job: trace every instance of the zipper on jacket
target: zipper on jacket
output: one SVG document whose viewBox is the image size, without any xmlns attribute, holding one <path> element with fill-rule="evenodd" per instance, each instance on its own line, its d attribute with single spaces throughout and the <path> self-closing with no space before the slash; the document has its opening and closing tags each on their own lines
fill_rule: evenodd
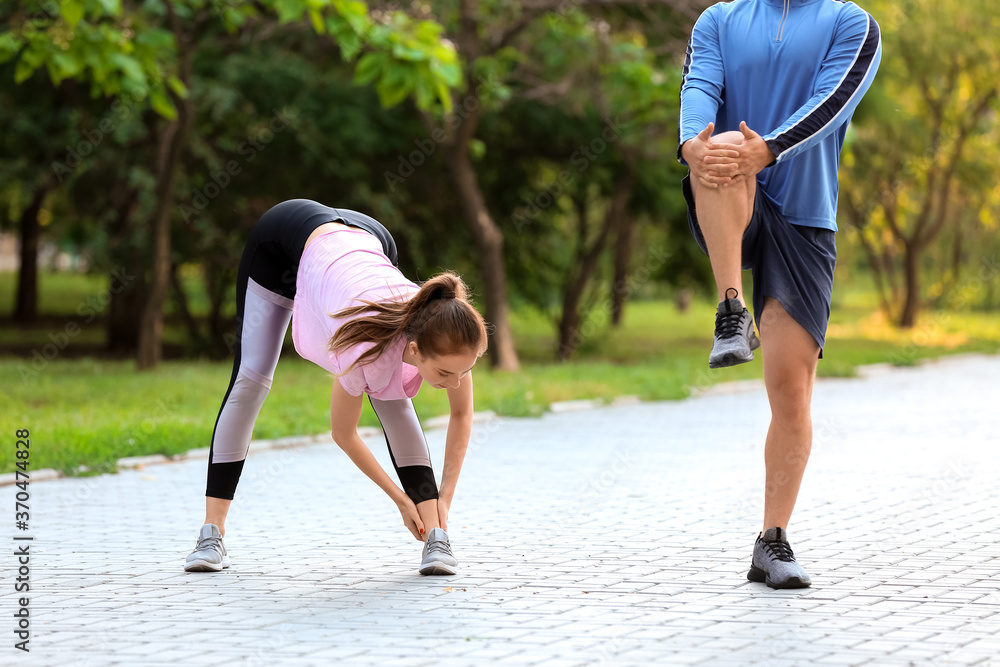
<svg viewBox="0 0 1000 667">
<path fill-rule="evenodd" d="M 782 42 L 783 32 L 784 26 L 787 19 L 788 14 L 790 10 L 790 0 L 784 0 L 784 5 L 782 17 L 779 26 L 776 38 L 776 42 Z"/>
</svg>

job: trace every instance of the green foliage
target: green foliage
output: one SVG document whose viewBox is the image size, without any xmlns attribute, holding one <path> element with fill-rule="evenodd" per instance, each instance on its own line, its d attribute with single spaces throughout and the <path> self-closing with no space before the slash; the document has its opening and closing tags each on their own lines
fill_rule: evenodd
<svg viewBox="0 0 1000 667">
<path fill-rule="evenodd" d="M 16 60 L 15 83 L 22 83 L 44 66 L 55 86 L 67 78 L 89 82 L 94 95 L 112 96 L 126 94 L 148 98 L 155 113 L 172 120 L 177 112 L 167 90 L 184 97 L 184 84 L 176 77 L 177 45 L 172 25 L 158 0 L 149 0 L 125 8 L 116 0 L 66 0 L 61 3 L 26 3 L 7 31 L 0 32 L 0 63 Z M 419 108 L 429 108 L 438 102 L 448 111 L 451 103 L 449 88 L 459 84 L 460 74 L 454 49 L 441 40 L 441 27 L 430 21 L 414 21 L 403 12 L 393 11 L 387 24 L 372 22 L 365 3 L 352 0 L 266 0 L 259 2 L 228 0 L 217 4 L 199 0 L 174 1 L 168 5 L 187 26 L 204 22 L 208 11 L 218 11 L 226 29 L 233 32 L 260 17 L 259 8 L 272 10 L 281 24 L 308 22 L 318 34 L 329 33 L 340 46 L 344 59 L 353 59 L 363 47 L 371 50 L 358 81 L 374 84 L 385 107 L 414 95 Z"/>
<path fill-rule="evenodd" d="M 126 93 L 142 97 L 149 93 L 162 92 L 163 69 L 173 60 L 174 44 L 171 34 L 147 23 L 142 15 L 124 12 L 120 2 L 104 0 L 67 0 L 63 2 L 24 3 L 9 25 L 9 30 L 0 34 L 0 63 L 16 60 L 14 83 L 24 83 L 38 68 L 45 68 L 53 84 L 57 85 L 65 79 L 80 79 L 89 83 L 93 94 L 110 96 Z"/>
<path fill-rule="evenodd" d="M 546 312 L 553 323 L 561 320 L 566 290 L 583 254 L 603 234 L 603 222 L 616 186 L 631 171 L 634 183 L 627 207 L 630 216 L 637 221 L 631 272 L 625 279 L 637 286 L 634 297 L 651 288 L 648 267 L 654 267 L 656 279 L 673 284 L 699 284 L 708 279 L 707 263 L 686 248 L 693 246 L 684 224 L 684 205 L 677 186 L 683 173 L 672 158 L 678 103 L 679 70 L 675 61 L 648 48 L 642 24 L 628 21 L 617 22 L 573 8 L 543 17 L 525 31 L 524 44 L 518 43 L 520 55 L 486 63 L 485 72 L 495 68 L 508 82 L 511 99 L 503 109 L 504 119 L 484 119 L 479 132 L 494 163 L 504 167 L 495 173 L 483 173 L 482 179 L 504 231 L 509 275 L 518 296 Z M 615 240 L 612 235 L 580 305 L 580 316 L 606 322 L 612 278 L 611 256 Z M 650 246 L 667 256 L 667 262 L 649 258 Z M 546 82 L 531 87 L 524 82 Z"/>
</svg>

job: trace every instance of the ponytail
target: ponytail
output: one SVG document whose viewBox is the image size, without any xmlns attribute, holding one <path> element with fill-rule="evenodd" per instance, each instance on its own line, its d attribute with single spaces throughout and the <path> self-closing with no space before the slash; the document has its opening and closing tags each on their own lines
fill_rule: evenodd
<svg viewBox="0 0 1000 667">
<path fill-rule="evenodd" d="M 362 302 L 363 305 L 348 307 L 334 314 L 335 318 L 355 318 L 343 324 L 332 337 L 328 345 L 329 352 L 338 352 L 361 343 L 374 343 L 373 347 L 362 354 L 344 373 L 375 360 L 402 334 L 409 341 L 415 341 L 422 355 L 436 357 L 473 350 L 481 356 L 487 349 L 487 329 L 483 318 L 468 300 L 468 288 L 457 274 L 446 272 L 423 283 L 415 294 L 406 301 Z"/>
</svg>

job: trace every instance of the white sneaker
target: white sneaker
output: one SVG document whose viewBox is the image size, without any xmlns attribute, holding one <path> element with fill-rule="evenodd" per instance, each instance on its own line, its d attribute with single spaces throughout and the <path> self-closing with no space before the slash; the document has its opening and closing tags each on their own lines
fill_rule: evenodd
<svg viewBox="0 0 1000 667">
<path fill-rule="evenodd" d="M 439 528 L 433 528 L 428 534 L 424 544 L 422 562 L 418 572 L 423 575 L 453 575 L 457 573 L 457 567 L 458 563 L 452 553 L 448 536 L 446 532 Z"/>
<path fill-rule="evenodd" d="M 184 571 L 218 571 L 230 567 L 231 563 L 223 543 L 221 533 L 215 524 L 204 524 L 201 529 L 195 550 L 188 556 L 184 567 Z"/>
</svg>

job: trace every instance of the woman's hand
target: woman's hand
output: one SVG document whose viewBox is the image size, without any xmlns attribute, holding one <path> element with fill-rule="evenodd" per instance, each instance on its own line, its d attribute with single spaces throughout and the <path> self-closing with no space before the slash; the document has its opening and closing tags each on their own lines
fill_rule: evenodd
<svg viewBox="0 0 1000 667">
<path fill-rule="evenodd" d="M 402 517 L 404 525 L 418 541 L 423 541 L 424 526 L 416 506 L 408 496 L 403 495 L 400 499 L 396 500 L 397 507 Z"/>
<path fill-rule="evenodd" d="M 423 523 L 413 502 L 387 475 L 359 435 L 356 428 L 362 409 L 362 397 L 349 395 L 336 378 L 333 382 L 331 401 L 331 425 L 333 438 L 360 470 L 373 481 L 395 502 L 403 519 L 403 523 L 416 539 L 422 541 Z"/>
</svg>

